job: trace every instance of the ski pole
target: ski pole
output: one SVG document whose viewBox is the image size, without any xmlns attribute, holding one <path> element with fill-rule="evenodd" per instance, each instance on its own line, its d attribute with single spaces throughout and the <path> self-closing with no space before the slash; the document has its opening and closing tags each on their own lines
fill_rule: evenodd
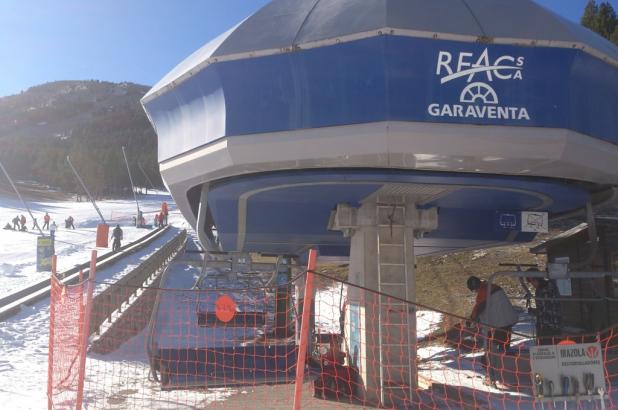
<svg viewBox="0 0 618 410">
<path fill-rule="evenodd" d="M 584 373 L 583 378 L 584 383 L 584 387 L 588 396 L 588 402 L 591 403 L 591 398 L 593 393 L 594 385 L 594 374 L 592 373 Z"/>
<path fill-rule="evenodd" d="M 552 399 L 552 406 L 555 410 L 556 404 L 553 397 L 554 395 L 554 384 L 552 380 L 549 380 L 547 383 L 548 397 Z"/>
<path fill-rule="evenodd" d="M 568 397 L 570 393 L 569 388 L 569 377 L 563 376 L 561 378 L 562 395 L 565 396 L 564 405 L 564 410 L 567 410 L 567 397 Z"/>
<path fill-rule="evenodd" d="M 603 387 L 599 387 L 597 391 L 598 391 L 601 402 L 601 409 L 604 410 L 606 409 L 605 405 L 604 398 L 605 389 Z"/>
<path fill-rule="evenodd" d="M 577 378 L 578 377 L 572 376 L 571 383 L 572 381 L 573 389 L 576 401 L 576 407 L 580 408 L 579 407 L 579 382 Z"/>
</svg>

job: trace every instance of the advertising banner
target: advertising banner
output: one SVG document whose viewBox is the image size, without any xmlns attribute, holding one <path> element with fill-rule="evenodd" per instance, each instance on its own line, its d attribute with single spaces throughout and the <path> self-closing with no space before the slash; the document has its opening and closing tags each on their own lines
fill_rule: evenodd
<svg viewBox="0 0 618 410">
<path fill-rule="evenodd" d="M 548 397 L 581 396 L 590 395 L 595 396 L 599 395 L 599 390 L 607 392 L 603 366 L 603 355 L 601 345 L 597 343 L 585 343 L 581 344 L 575 344 L 536 346 L 530 348 L 532 375 L 535 397 Z"/>
<path fill-rule="evenodd" d="M 37 272 L 51 271 L 52 263 L 51 259 L 54 253 L 54 241 L 52 237 L 46 236 L 39 236 L 37 239 Z"/>
</svg>

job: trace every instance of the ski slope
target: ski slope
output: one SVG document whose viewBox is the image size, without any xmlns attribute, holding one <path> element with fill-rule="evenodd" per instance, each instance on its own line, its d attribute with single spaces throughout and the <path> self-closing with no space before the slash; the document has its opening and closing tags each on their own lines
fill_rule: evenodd
<svg viewBox="0 0 618 410">
<path fill-rule="evenodd" d="M 30 306 L 24 306 L 19 314 L 0 323 L 0 403 L 11 403 L 10 409 L 46 409 L 47 366 L 49 329 L 49 298 Z M 28 203 L 42 227 L 43 215 L 48 212 L 59 228 L 56 234 L 56 244 L 59 272 L 88 261 L 95 244 L 96 226 L 101 220 L 90 202 L 63 201 L 59 202 L 32 202 Z M 4 295 L 42 279 L 49 278 L 50 272 L 36 272 L 36 239 L 39 231 L 20 232 L 0 230 L 0 295 Z M 183 217 L 176 211 L 170 196 L 162 193 L 137 197 L 148 224 L 153 222 L 154 212 L 160 210 L 162 201 L 167 201 L 171 208 L 169 220 L 175 227 L 147 247 L 96 273 L 98 281 L 117 279 L 133 269 L 141 262 L 165 244 L 181 229 L 188 227 Z M 110 200 L 97 203 L 109 225 L 120 224 L 124 232 L 124 244 L 147 234 L 151 229 L 131 227 L 132 217 L 136 212 L 135 202 L 130 200 Z M 29 230 L 32 226 L 32 221 L 18 200 L 5 196 L 0 198 L 0 224 L 3 226 L 17 215 L 25 214 Z M 64 221 L 70 214 L 75 220 L 75 230 L 64 229 Z M 110 249 L 99 249 L 100 253 L 110 252 Z M 94 292 L 102 290 L 98 285 Z"/>
<path fill-rule="evenodd" d="M 58 257 L 58 271 L 62 272 L 88 260 L 91 250 L 95 247 L 97 225 L 101 222 L 97 213 L 90 202 L 29 202 L 28 205 L 42 228 L 43 217 L 47 211 L 58 227 L 56 234 L 56 253 Z M 38 230 L 32 230 L 32 220 L 18 199 L 0 195 L 0 227 L 3 227 L 17 215 L 26 215 L 28 232 L 0 230 L 0 297 L 38 281 L 49 277 L 49 272 L 36 272 L 36 247 Z M 108 200 L 97 203 L 106 221 L 113 227 L 117 224 L 121 225 L 124 237 L 123 244 L 132 241 L 146 234 L 151 230 L 132 226 L 132 217 L 137 213 L 135 200 Z M 155 212 L 160 211 L 162 201 L 166 201 L 173 206 L 170 195 L 159 193 L 137 197 L 148 224 L 152 224 Z M 64 228 L 64 220 L 71 215 L 75 221 L 75 230 Z M 169 217 L 185 222 L 177 212 Z M 103 253 L 110 251 L 110 249 L 99 249 Z"/>
</svg>

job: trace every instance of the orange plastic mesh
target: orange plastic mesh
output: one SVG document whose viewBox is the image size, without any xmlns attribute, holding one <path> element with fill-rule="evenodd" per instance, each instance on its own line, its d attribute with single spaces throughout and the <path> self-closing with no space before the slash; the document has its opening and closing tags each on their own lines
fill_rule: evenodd
<svg viewBox="0 0 618 410">
<path fill-rule="evenodd" d="M 280 286 L 223 289 L 215 286 L 199 290 L 151 288 L 139 289 L 118 289 L 118 294 L 136 293 L 130 305 L 124 305 L 103 321 L 93 309 L 93 323 L 104 323 L 91 338 L 86 365 L 84 404 L 89 409 L 195 408 L 290 408 L 293 401 L 301 305 L 297 305 L 294 283 Z M 533 398 L 528 347 L 537 344 L 524 318 L 510 333 L 477 325 L 466 326 L 464 318 L 317 275 L 316 290 L 310 324 L 311 337 L 302 393 L 302 408 L 385 408 L 460 409 L 464 408 L 523 409 L 544 408 L 564 408 L 559 386 L 555 386 L 554 397 Z M 59 303 L 54 309 L 53 348 L 54 394 L 71 395 L 74 384 L 72 362 L 77 355 L 76 326 L 62 327 L 59 321 L 80 323 L 79 303 Z M 581 337 L 581 341 L 599 340 L 604 348 L 604 363 L 609 394 L 604 403 L 607 408 L 613 408 L 616 400 L 611 384 L 617 377 L 616 337 L 613 330 Z M 569 402 L 567 408 L 588 405 L 601 407 L 599 398 L 594 401 Z M 82 289 L 74 291 L 76 299 L 82 296 Z M 233 315 L 229 313 L 230 306 L 236 307 Z M 106 303 L 115 304 L 112 297 Z"/>
</svg>

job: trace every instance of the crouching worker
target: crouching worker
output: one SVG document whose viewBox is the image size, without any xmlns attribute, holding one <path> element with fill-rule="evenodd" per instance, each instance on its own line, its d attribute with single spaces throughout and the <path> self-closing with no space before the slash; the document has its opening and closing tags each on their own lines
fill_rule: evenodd
<svg viewBox="0 0 618 410">
<path fill-rule="evenodd" d="M 470 291 L 476 292 L 476 301 L 470 316 L 471 321 L 480 323 L 483 330 L 483 335 L 486 339 L 485 347 L 488 359 L 488 377 L 486 384 L 494 385 L 497 380 L 497 354 L 506 352 L 510 344 L 512 326 L 518 321 L 518 315 L 503 289 L 499 285 L 492 284 L 488 295 L 488 282 L 471 275 L 467 281 L 467 286 Z"/>
<path fill-rule="evenodd" d="M 331 334 L 329 340 L 329 347 L 325 351 L 321 351 L 317 359 L 318 376 L 314 382 L 314 397 L 325 399 L 331 399 L 339 401 L 344 400 L 352 400 L 356 395 L 358 389 L 359 377 L 358 371 L 354 367 L 345 365 L 347 354 L 340 350 L 340 346 L 341 340 L 339 335 Z"/>
</svg>

